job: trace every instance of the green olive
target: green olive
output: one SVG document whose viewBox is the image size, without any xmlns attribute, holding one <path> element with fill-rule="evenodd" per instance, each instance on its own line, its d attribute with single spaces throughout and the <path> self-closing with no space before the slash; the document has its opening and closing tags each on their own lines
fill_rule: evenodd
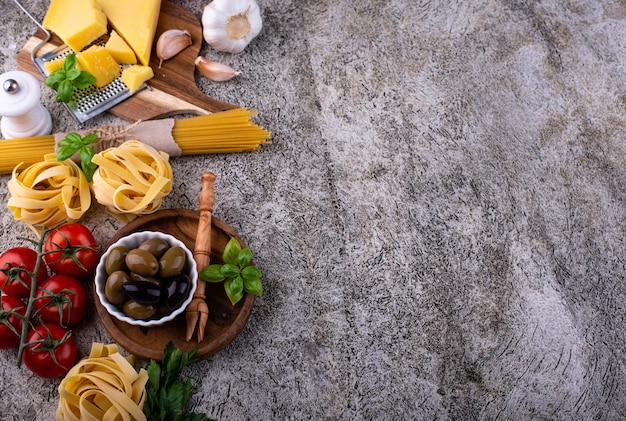
<svg viewBox="0 0 626 421">
<path fill-rule="evenodd" d="M 123 311 L 125 315 L 134 319 L 141 320 L 145 320 L 151 318 L 156 312 L 159 306 L 147 304 L 142 304 L 132 299 L 128 299 L 123 306 Z"/>
<path fill-rule="evenodd" d="M 124 285 L 131 280 L 129 275 L 125 272 L 121 270 L 118 270 L 109 275 L 106 282 L 105 289 L 105 296 L 108 301 L 113 304 L 121 304 L 128 298 L 124 290 Z"/>
<path fill-rule="evenodd" d="M 168 249 L 159 261 L 159 266 L 158 277 L 163 279 L 178 275 L 183 271 L 186 263 L 186 255 L 184 249 L 178 246 L 175 246 Z"/>
<path fill-rule="evenodd" d="M 160 238 L 152 238 L 143 242 L 138 248 L 148 251 L 152 254 L 158 259 L 168 250 L 170 246 L 164 239 Z"/>
<path fill-rule="evenodd" d="M 125 266 L 125 257 L 128 252 L 127 247 L 123 246 L 116 246 L 110 250 L 105 262 L 105 269 L 108 275 L 110 275 L 116 271 L 120 270 L 124 270 Z"/>
<path fill-rule="evenodd" d="M 160 286 L 161 282 L 159 278 L 146 276 L 141 275 L 134 272 L 130 272 L 129 275 L 131 280 L 135 282 L 149 282 L 154 284 L 155 285 Z"/>
<path fill-rule="evenodd" d="M 156 275 L 159 269 L 159 265 L 156 257 L 146 250 L 140 249 L 133 249 L 126 254 L 125 262 L 128 270 L 144 276 L 152 276 Z"/>
</svg>

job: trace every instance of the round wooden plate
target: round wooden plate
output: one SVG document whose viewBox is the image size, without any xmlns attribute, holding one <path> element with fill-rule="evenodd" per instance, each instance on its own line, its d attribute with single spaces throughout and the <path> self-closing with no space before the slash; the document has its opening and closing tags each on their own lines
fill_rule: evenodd
<svg viewBox="0 0 626 421">
<path fill-rule="evenodd" d="M 162 360 L 164 348 L 170 340 L 181 350 L 186 351 L 198 347 L 196 358 L 207 358 L 226 347 L 241 331 L 249 318 L 254 302 L 254 295 L 245 294 L 243 299 L 233 306 L 225 293 L 222 283 L 206 283 L 207 302 L 209 309 L 209 317 L 202 342 L 198 343 L 196 334 L 188 343 L 185 338 L 186 330 L 186 322 L 184 313 L 168 324 L 146 328 L 132 325 L 118 320 L 110 315 L 96 297 L 95 302 L 97 313 L 105 328 L 116 342 L 127 351 L 140 358 Z M 120 238 L 133 232 L 149 230 L 162 232 L 172 235 L 185 243 L 188 248 L 193 251 L 198 224 L 198 212 L 190 209 L 166 209 L 135 219 L 117 232 L 105 247 L 107 248 Z M 230 238 L 235 237 L 243 247 L 247 247 L 237 233 L 228 225 L 216 217 L 212 217 L 211 238 L 211 263 L 222 263 L 221 255 Z"/>
</svg>

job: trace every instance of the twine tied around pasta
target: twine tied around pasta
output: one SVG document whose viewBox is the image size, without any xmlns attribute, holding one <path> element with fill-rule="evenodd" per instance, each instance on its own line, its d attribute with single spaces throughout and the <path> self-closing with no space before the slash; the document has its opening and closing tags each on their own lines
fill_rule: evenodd
<svg viewBox="0 0 626 421">
<path fill-rule="evenodd" d="M 161 119 L 163 120 L 137 121 L 129 125 L 100 126 L 84 130 L 77 132 L 82 136 L 91 133 L 96 134 L 98 140 L 95 144 L 91 145 L 96 154 L 110 148 L 119 146 L 125 142 L 131 140 L 137 140 L 159 151 L 163 151 L 170 156 L 182 156 L 182 150 L 173 137 L 172 132 L 175 123 L 175 119 Z M 68 133 L 59 133 L 54 135 L 55 139 L 55 152 L 58 151 L 58 144 Z M 80 159 L 76 153 L 72 158 L 75 162 L 80 162 Z"/>
</svg>

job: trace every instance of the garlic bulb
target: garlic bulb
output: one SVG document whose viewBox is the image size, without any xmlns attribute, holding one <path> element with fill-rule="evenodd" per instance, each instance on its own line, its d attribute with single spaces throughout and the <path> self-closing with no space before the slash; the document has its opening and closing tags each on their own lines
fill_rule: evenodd
<svg viewBox="0 0 626 421">
<path fill-rule="evenodd" d="M 192 45 L 192 40 L 190 32 L 188 30 L 170 29 L 161 34 L 157 41 L 156 50 L 157 55 L 160 60 L 158 68 L 160 68 L 164 60 L 167 60 L 173 57 L 190 45 Z"/>
<path fill-rule="evenodd" d="M 220 82 L 229 80 L 240 73 L 228 66 L 220 63 L 209 60 L 201 56 L 200 56 L 195 59 L 195 64 L 199 72 L 204 76 L 210 80 Z"/>
<path fill-rule="evenodd" d="M 259 7 L 255 0 L 214 0 L 204 8 L 202 17 L 203 31 L 203 35 L 206 42 L 215 49 L 220 51 L 234 53 L 239 53 L 260 33 L 262 26 L 262 21 Z"/>
</svg>

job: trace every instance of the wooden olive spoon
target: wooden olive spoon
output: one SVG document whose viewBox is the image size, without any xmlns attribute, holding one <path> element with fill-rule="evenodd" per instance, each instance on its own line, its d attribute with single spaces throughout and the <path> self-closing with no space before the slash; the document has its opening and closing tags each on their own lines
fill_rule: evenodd
<svg viewBox="0 0 626 421">
<path fill-rule="evenodd" d="M 211 251 L 211 220 L 214 209 L 214 184 L 217 177 L 211 172 L 207 172 L 202 175 L 202 185 L 201 192 L 199 196 L 199 219 L 193 254 L 199 272 L 209 264 Z M 197 326 L 197 336 L 198 342 L 202 342 L 205 328 L 208 318 L 209 310 L 206 302 L 205 289 L 206 283 L 198 276 L 197 286 L 192 299 L 186 310 L 186 321 L 187 325 L 186 340 L 190 341 Z"/>
</svg>

